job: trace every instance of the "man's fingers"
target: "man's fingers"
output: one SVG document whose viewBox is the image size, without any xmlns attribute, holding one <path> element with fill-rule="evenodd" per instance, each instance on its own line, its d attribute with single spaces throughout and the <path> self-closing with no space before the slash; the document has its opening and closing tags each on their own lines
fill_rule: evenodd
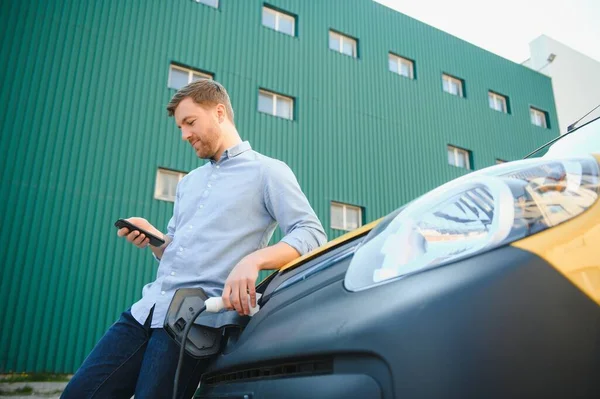
<svg viewBox="0 0 600 399">
<path fill-rule="evenodd" d="M 223 292 L 222 297 L 225 308 L 230 309 L 232 308 L 231 304 L 230 299 L 231 288 L 229 284 L 225 284 Z"/>
<path fill-rule="evenodd" d="M 230 300 L 232 307 L 241 314 L 242 310 L 240 301 L 239 288 L 239 283 L 234 282 L 231 287 L 231 291 Z"/>
<path fill-rule="evenodd" d="M 248 295 L 247 291 L 247 287 L 245 283 L 243 283 L 239 285 L 239 290 L 242 314 L 244 315 L 248 315 L 249 313 Z"/>
<path fill-rule="evenodd" d="M 149 243 L 150 239 L 143 234 L 138 231 L 139 230 L 134 230 L 130 232 L 127 228 L 120 228 L 117 233 L 120 236 L 125 236 L 128 241 L 140 248 L 145 248 Z"/>
<path fill-rule="evenodd" d="M 139 234 L 137 238 L 135 239 L 134 243 L 136 246 L 140 246 L 146 238 L 147 237 L 143 234 Z"/>
<path fill-rule="evenodd" d="M 252 281 L 252 278 L 248 278 L 247 281 L 248 291 L 249 293 L 251 306 L 254 307 L 256 306 L 256 298 L 255 281 Z"/>
<path fill-rule="evenodd" d="M 135 239 L 136 239 L 139 234 L 139 231 L 133 230 L 135 231 L 131 231 L 126 237 L 129 242 L 133 243 Z"/>
<path fill-rule="evenodd" d="M 141 242 L 140 237 L 141 235 L 139 231 L 132 231 L 128 236 L 128 240 L 133 244 L 137 246 Z"/>
<path fill-rule="evenodd" d="M 117 235 L 120 237 L 124 237 L 124 236 L 128 235 L 129 231 L 130 230 L 126 228 L 122 228 L 117 231 Z"/>
</svg>

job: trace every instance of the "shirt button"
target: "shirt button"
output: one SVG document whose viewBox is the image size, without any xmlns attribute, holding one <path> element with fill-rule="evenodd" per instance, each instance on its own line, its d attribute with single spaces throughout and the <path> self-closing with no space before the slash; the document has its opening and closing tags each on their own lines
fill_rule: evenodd
<svg viewBox="0 0 600 399">
<path fill-rule="evenodd" d="M 174 272 L 169 273 L 172 275 L 170 276 L 175 276 L 176 273 Z"/>
<path fill-rule="evenodd" d="M 221 167 L 218 165 L 215 167 L 218 169 Z"/>
<path fill-rule="evenodd" d="M 179 250 L 181 252 L 183 252 L 184 248 L 182 247 L 180 247 Z"/>
<path fill-rule="evenodd" d="M 206 187 L 211 188 L 212 187 L 211 184 L 207 184 L 209 185 Z"/>
<path fill-rule="evenodd" d="M 191 224 L 189 227 L 190 231 L 193 227 Z"/>
<path fill-rule="evenodd" d="M 201 204 L 199 207 L 201 209 L 205 206 Z"/>
<path fill-rule="evenodd" d="M 161 295 L 165 295 L 165 291 L 161 291 Z"/>
</svg>

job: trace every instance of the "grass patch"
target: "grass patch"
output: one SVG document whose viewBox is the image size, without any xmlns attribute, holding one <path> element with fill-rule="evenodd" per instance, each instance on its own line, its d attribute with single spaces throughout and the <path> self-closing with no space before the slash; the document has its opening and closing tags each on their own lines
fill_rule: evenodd
<svg viewBox="0 0 600 399">
<path fill-rule="evenodd" d="M 69 381 L 71 374 L 40 373 L 11 373 L 11 374 L 0 375 L 0 383 L 30 382 L 65 382 Z"/>
</svg>

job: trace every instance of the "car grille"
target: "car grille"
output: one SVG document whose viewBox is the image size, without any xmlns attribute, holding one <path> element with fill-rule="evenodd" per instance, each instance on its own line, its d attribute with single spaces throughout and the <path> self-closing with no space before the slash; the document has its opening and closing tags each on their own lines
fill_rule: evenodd
<svg viewBox="0 0 600 399">
<path fill-rule="evenodd" d="M 329 374 L 333 372 L 333 363 L 332 359 L 319 359 L 317 360 L 307 360 L 266 365 L 214 374 L 210 374 L 202 379 L 202 384 L 211 385 L 238 382 L 257 379 L 264 379 L 302 376 L 306 375 Z"/>
</svg>

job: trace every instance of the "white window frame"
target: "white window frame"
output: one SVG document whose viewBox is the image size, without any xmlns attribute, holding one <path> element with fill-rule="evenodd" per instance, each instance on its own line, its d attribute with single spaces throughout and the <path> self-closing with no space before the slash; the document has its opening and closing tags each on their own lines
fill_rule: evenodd
<svg viewBox="0 0 600 399">
<path fill-rule="evenodd" d="M 355 228 L 359 228 L 363 226 L 362 213 L 362 207 L 348 204 L 335 201 L 331 201 L 330 212 L 330 216 L 333 211 L 333 207 L 342 207 L 342 226 L 338 226 L 333 224 L 333 218 L 331 218 L 331 228 L 339 230 L 350 231 L 355 230 L 347 227 L 347 209 L 358 210 L 358 226 Z"/>
<path fill-rule="evenodd" d="M 219 5 L 219 0 L 215 0 L 216 2 L 216 4 L 214 5 L 210 3 L 209 4 L 207 0 L 193 0 L 197 3 L 198 3 L 214 8 L 218 9 Z"/>
<path fill-rule="evenodd" d="M 272 113 L 267 113 L 265 114 L 270 115 L 284 119 L 294 120 L 294 107 L 295 103 L 294 98 L 275 93 L 267 90 L 259 89 L 259 102 L 261 94 L 272 96 L 273 100 L 273 104 Z M 285 117 L 277 114 L 277 103 L 279 99 L 290 102 L 290 118 Z M 263 111 L 259 110 L 260 113 L 266 113 Z"/>
<path fill-rule="evenodd" d="M 454 95 L 460 97 L 464 97 L 464 93 L 463 80 L 447 74 L 442 74 L 442 81 L 448 81 L 449 85 L 451 83 L 457 84 L 458 88 L 458 92 L 457 94 L 453 93 L 446 89 L 446 88 L 443 83 L 443 91 L 449 94 Z"/>
<path fill-rule="evenodd" d="M 266 28 L 273 29 L 281 33 L 295 37 L 296 35 L 295 29 L 296 27 L 296 20 L 294 16 L 285 13 L 274 9 L 267 6 L 263 6 L 263 14 L 266 12 L 273 14 L 275 17 L 275 29 L 268 26 L 263 23 Z M 280 20 L 281 18 L 289 20 L 292 22 L 293 29 L 291 34 L 288 33 L 279 29 Z"/>
<path fill-rule="evenodd" d="M 171 81 L 171 72 L 173 69 L 189 73 L 188 76 L 187 84 L 192 83 L 194 75 L 199 75 L 207 79 L 213 79 L 213 76 L 210 74 L 196 70 L 180 66 L 176 64 L 171 63 L 169 69 L 168 84 L 168 88 L 176 90 L 180 89 L 172 86 Z"/>
<path fill-rule="evenodd" d="M 339 45 L 337 49 L 332 49 L 330 46 L 330 50 L 338 52 L 344 55 L 350 56 L 353 58 L 357 58 L 357 39 L 355 39 L 337 32 L 330 30 L 329 33 L 329 46 L 330 44 L 332 38 L 336 39 Z M 348 42 L 352 44 L 353 54 L 349 55 L 343 52 L 343 48 L 344 42 Z"/>
<path fill-rule="evenodd" d="M 459 156 L 459 154 L 464 156 L 466 168 L 467 170 L 471 170 L 470 159 L 470 151 L 450 145 L 447 146 L 447 151 L 453 150 L 454 158 L 454 163 L 449 165 L 456 167 L 458 167 L 462 168 L 459 164 L 457 160 Z"/>
<path fill-rule="evenodd" d="M 388 68 L 390 60 L 396 61 L 397 68 L 397 72 L 392 72 L 404 77 L 411 79 L 414 79 L 414 61 L 397 55 L 390 52 L 388 59 Z M 401 65 L 407 65 L 409 68 L 409 74 L 408 76 L 401 73 Z"/>
<path fill-rule="evenodd" d="M 162 182 L 161 178 L 161 174 L 166 175 L 177 176 L 178 180 L 176 181 L 179 183 L 187 173 L 159 167 L 157 170 L 155 182 L 154 198 L 160 200 L 171 202 L 175 202 L 175 195 L 171 196 L 166 196 L 161 194 L 162 190 L 160 190 Z"/>
<path fill-rule="evenodd" d="M 496 111 L 504 113 L 508 113 L 507 101 L 507 97 L 497 93 L 490 91 L 488 91 L 488 103 L 491 109 L 495 110 Z M 497 108 L 498 105 L 500 105 L 500 109 Z"/>
<path fill-rule="evenodd" d="M 547 128 L 547 116 L 546 112 L 536 108 L 532 107 L 530 107 L 530 120 L 533 125 L 538 126 L 543 128 Z M 535 117 L 539 117 L 542 122 L 541 124 L 535 123 L 537 122 L 537 118 Z"/>
</svg>

